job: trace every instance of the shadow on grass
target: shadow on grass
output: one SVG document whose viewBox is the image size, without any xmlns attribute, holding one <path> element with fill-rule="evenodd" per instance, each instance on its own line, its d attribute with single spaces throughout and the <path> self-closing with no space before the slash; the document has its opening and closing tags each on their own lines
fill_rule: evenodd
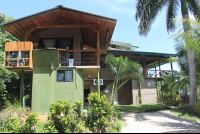
<svg viewBox="0 0 200 134">
<path fill-rule="evenodd" d="M 184 119 L 182 118 L 167 112 L 168 111 L 158 111 L 160 112 L 148 113 L 134 113 L 136 114 L 128 113 L 122 115 L 127 118 L 128 117 L 133 119 L 130 119 L 136 122 L 134 123 L 141 123 L 143 122 L 153 124 L 153 128 L 154 126 L 163 127 L 167 129 L 163 129 L 163 132 L 168 133 L 199 133 L 200 131 L 200 123 L 196 122 L 186 119 Z M 145 129 L 141 129 L 141 132 L 147 132 L 149 131 Z M 157 131 L 155 130 L 154 130 L 155 132 Z M 153 130 L 148 130 L 151 131 Z M 132 127 L 134 127 L 133 125 Z"/>
</svg>

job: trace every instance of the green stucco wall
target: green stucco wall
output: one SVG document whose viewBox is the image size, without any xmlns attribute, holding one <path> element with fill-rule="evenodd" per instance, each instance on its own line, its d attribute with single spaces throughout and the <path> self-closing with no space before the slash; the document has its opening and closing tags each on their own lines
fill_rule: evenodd
<svg viewBox="0 0 200 134">
<path fill-rule="evenodd" d="M 66 100 L 71 100 L 72 104 L 73 105 L 77 100 L 81 100 L 83 103 L 83 81 L 82 77 L 83 77 L 82 69 L 77 69 L 73 67 L 59 67 L 58 58 L 58 51 L 56 50 L 42 50 L 40 51 L 33 51 L 33 62 L 34 68 L 33 77 L 32 98 L 32 110 L 36 112 L 37 113 L 48 113 L 48 108 L 51 103 L 55 102 L 59 99 Z M 57 82 L 57 70 L 70 70 L 68 69 L 73 70 L 73 82 Z M 53 71 L 50 70 L 50 64 L 53 63 L 54 67 Z"/>
</svg>

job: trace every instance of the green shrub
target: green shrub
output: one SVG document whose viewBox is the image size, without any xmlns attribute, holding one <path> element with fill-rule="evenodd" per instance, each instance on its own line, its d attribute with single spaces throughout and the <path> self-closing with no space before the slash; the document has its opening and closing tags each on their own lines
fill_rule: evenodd
<svg viewBox="0 0 200 134">
<path fill-rule="evenodd" d="M 52 103 L 49 107 L 49 110 L 50 114 L 48 114 L 48 118 L 50 121 L 51 119 L 54 124 L 57 131 L 58 129 L 58 132 L 62 132 L 63 133 L 67 130 L 69 129 L 67 127 L 66 129 L 66 124 L 68 124 L 68 120 L 70 119 L 70 115 L 69 111 L 71 107 L 71 103 L 70 99 L 69 101 L 62 101 L 60 98 L 56 103 Z"/>
<path fill-rule="evenodd" d="M 122 119 L 122 114 L 121 116 L 120 110 L 118 110 L 115 106 L 114 108 L 113 112 L 114 110 L 113 116 L 117 118 L 118 119 Z"/>
<path fill-rule="evenodd" d="M 38 119 L 38 115 L 33 112 L 29 112 L 31 113 L 27 113 L 29 114 L 26 118 L 25 124 L 23 125 L 21 129 L 21 133 L 30 133 L 35 132 L 35 130 L 37 123 Z"/>
<path fill-rule="evenodd" d="M 105 130 L 105 129 L 109 124 L 109 122 L 111 118 L 113 115 L 113 108 L 114 107 L 110 106 L 109 102 L 106 101 L 106 97 L 104 94 L 100 99 L 99 96 L 97 93 L 90 93 L 90 97 L 89 95 L 88 100 L 91 105 L 88 109 L 88 117 L 86 119 L 86 125 L 94 131 L 101 130 L 99 131 Z"/>
<path fill-rule="evenodd" d="M 63 101 L 60 99 L 54 104 L 53 102 L 49 107 L 50 114 L 48 115 L 48 119 L 52 121 L 55 127 L 58 132 L 65 133 L 84 132 L 85 130 L 85 123 L 82 119 L 83 115 L 82 110 L 82 105 L 81 101 L 77 101 L 73 107 L 74 109 L 74 111 L 71 110 L 71 101 Z"/>
<path fill-rule="evenodd" d="M 36 126 L 35 131 L 35 133 L 57 133 L 57 131 L 55 127 L 55 126 L 52 121 L 48 121 L 43 124 L 40 124 Z"/>
<path fill-rule="evenodd" d="M 21 130 L 22 121 L 18 120 L 18 118 L 14 117 L 9 117 L 9 119 L 8 117 L 6 121 L 5 119 L 5 122 L 0 125 L 0 132 L 3 133 L 19 133 Z"/>
<path fill-rule="evenodd" d="M 195 105 L 194 106 L 193 108 L 195 113 L 199 118 L 200 116 L 200 103 L 199 103 Z"/>
<path fill-rule="evenodd" d="M 0 111 L 0 122 L 4 122 L 6 120 L 10 117 L 15 117 L 19 119 L 23 116 L 25 112 L 24 113 L 24 109 L 18 101 L 16 101 L 12 104 L 8 102 L 7 101 L 7 105 L 6 108 L 5 108 Z"/>
<path fill-rule="evenodd" d="M 78 115 L 79 119 L 82 115 L 82 111 L 83 103 L 82 104 L 81 100 L 80 100 L 76 102 L 75 103 L 73 106 L 74 112 Z"/>
</svg>

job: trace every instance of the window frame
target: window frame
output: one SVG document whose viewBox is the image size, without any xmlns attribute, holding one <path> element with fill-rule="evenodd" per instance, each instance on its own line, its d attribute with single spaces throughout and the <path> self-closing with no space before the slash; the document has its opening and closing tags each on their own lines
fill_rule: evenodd
<svg viewBox="0 0 200 134">
<path fill-rule="evenodd" d="M 74 73 L 72 69 L 67 69 L 69 70 L 57 70 L 56 81 L 59 82 L 73 82 L 74 80 L 74 75 L 73 77 Z M 65 81 L 65 71 L 72 71 L 72 81 Z M 58 81 L 58 71 L 63 71 L 64 75 L 64 81 Z"/>
</svg>

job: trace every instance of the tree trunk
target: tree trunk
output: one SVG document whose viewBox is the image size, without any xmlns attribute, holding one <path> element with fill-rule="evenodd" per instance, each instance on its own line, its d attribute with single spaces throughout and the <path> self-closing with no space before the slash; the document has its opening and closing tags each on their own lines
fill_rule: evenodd
<svg viewBox="0 0 200 134">
<path fill-rule="evenodd" d="M 113 94 L 115 86 L 115 82 L 114 81 L 113 86 L 110 98 L 110 106 L 112 103 Z"/>
<path fill-rule="evenodd" d="M 195 55 L 194 51 L 190 49 L 190 51 L 188 48 L 186 43 L 187 54 L 189 67 L 190 86 L 190 99 L 189 106 L 194 106 L 192 105 L 196 104 L 196 98 L 197 88 L 196 73 L 196 68 L 194 60 L 195 56 Z M 189 19 L 189 15 L 187 5 L 185 0 L 181 0 L 181 6 L 182 18 L 187 19 Z M 186 23 L 183 23 L 184 31 L 185 32 L 189 31 L 191 28 L 190 24 Z"/>
</svg>

